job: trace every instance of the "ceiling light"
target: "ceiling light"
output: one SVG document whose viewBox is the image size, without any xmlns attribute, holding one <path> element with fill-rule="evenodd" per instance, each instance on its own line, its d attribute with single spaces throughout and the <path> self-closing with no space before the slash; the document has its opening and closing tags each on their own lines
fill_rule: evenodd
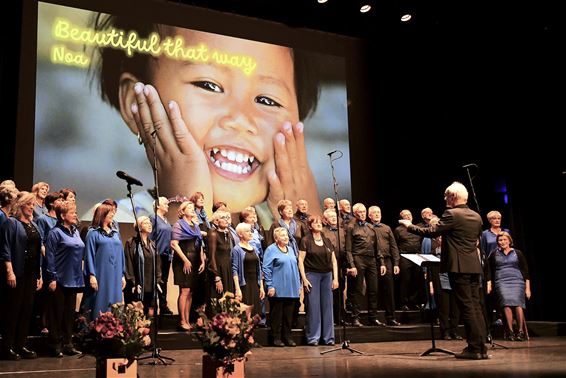
<svg viewBox="0 0 566 378">
<path fill-rule="evenodd" d="M 366 13 L 370 11 L 371 9 L 371 5 L 367 4 L 365 5 L 364 5 L 360 8 L 360 12 L 362 13 Z"/>
<path fill-rule="evenodd" d="M 406 22 L 408 21 L 412 18 L 411 14 L 406 14 L 402 16 L 401 19 L 402 22 Z"/>
<path fill-rule="evenodd" d="M 317 0 L 319 4 L 320 3 L 325 3 L 329 0 Z"/>
</svg>

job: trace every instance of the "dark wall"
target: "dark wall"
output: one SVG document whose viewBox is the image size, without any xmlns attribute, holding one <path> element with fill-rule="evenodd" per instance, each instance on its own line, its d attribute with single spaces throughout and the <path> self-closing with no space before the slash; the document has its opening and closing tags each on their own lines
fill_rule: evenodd
<svg viewBox="0 0 566 378">
<path fill-rule="evenodd" d="M 381 205 L 385 222 L 395 227 L 400 209 L 409 208 L 417 220 L 423 207 L 432 207 L 437 214 L 443 211 L 443 190 L 454 180 L 462 181 L 470 190 L 468 171 L 462 166 L 471 163 L 478 165 L 469 169 L 482 216 L 494 208 L 502 212 L 504 226 L 511 229 L 517 247 L 527 254 L 532 276 L 533 296 L 527 312 L 529 319 L 566 320 L 566 307 L 561 300 L 562 274 L 566 265 L 566 247 L 561 241 L 559 228 L 566 213 L 566 163 L 563 140 L 560 136 L 566 123 L 562 111 L 564 102 L 565 60 L 562 56 L 558 34 L 539 25 L 481 23 L 461 18 L 456 21 L 417 23 L 409 28 L 389 27 L 360 42 L 366 49 L 347 70 L 354 87 L 349 92 L 350 109 L 353 202 Z M 17 111 L 19 39 L 14 37 L 15 26 L 3 25 L 2 45 L 14 54 L 0 54 L 3 121 L 0 179 L 13 176 L 14 132 Z M 9 22 L 20 24 L 17 11 Z M 504 187 L 509 201 L 504 201 Z M 471 207 L 476 201 L 470 197 Z"/>
</svg>

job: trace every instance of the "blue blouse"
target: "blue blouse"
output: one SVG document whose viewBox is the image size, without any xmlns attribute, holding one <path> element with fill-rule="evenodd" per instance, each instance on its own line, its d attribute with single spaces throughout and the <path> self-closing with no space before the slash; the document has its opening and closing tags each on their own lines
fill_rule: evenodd
<svg viewBox="0 0 566 378">
<path fill-rule="evenodd" d="M 49 234 L 46 243 L 46 282 L 55 281 L 64 287 L 73 288 L 77 288 L 84 287 L 84 278 L 82 264 L 85 252 L 85 245 L 81 239 L 78 231 L 74 225 L 70 231 L 61 224 L 57 224 Z"/>
<path fill-rule="evenodd" d="M 0 261 L 11 261 L 13 270 L 16 278 L 20 278 L 24 276 L 25 258 L 28 241 L 26 230 L 19 220 L 13 217 L 10 217 L 4 222 L 0 228 Z M 40 252 L 38 252 L 39 254 L 37 270 L 39 271 L 43 258 Z M 32 220 L 31 224 L 37 229 L 40 236 L 42 236 L 36 224 Z"/>
<path fill-rule="evenodd" d="M 265 250 L 262 268 L 265 283 L 268 289 L 275 288 L 276 292 L 275 297 L 290 298 L 299 298 L 300 282 L 297 259 L 293 250 L 289 245 L 287 246 L 288 252 L 284 253 L 275 242 Z"/>
<path fill-rule="evenodd" d="M 47 214 L 42 214 L 36 221 L 36 223 L 38 227 L 43 240 L 47 241 L 48 234 L 51 229 L 54 228 L 57 223 L 57 219 L 52 217 L 51 216 Z"/>
<path fill-rule="evenodd" d="M 156 248 L 160 255 L 168 256 L 171 262 L 173 255 L 172 250 L 170 246 L 172 231 L 172 226 L 167 222 L 157 215 L 157 222 L 155 221 L 156 217 L 155 215 L 150 217 L 153 228 L 149 238 L 155 242 Z"/>
<path fill-rule="evenodd" d="M 239 245 L 237 245 L 232 249 L 231 258 L 232 276 L 238 276 L 238 281 L 240 286 L 246 285 L 246 281 L 244 275 L 244 260 L 246 255 L 246 251 Z M 254 247 L 254 251 L 258 257 L 258 265 L 257 270 L 258 284 L 261 285 L 261 273 L 260 256 L 257 249 L 252 245 Z"/>
</svg>

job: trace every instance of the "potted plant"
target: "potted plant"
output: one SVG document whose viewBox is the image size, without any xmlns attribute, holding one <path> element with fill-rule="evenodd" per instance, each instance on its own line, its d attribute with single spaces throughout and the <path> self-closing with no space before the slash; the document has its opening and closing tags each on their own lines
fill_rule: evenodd
<svg viewBox="0 0 566 378">
<path fill-rule="evenodd" d="M 231 292 L 226 292 L 221 299 L 212 299 L 208 317 L 204 306 L 199 309 L 199 317 L 197 321 L 192 327 L 194 337 L 201 342 L 205 355 L 203 355 L 203 377 L 229 376 L 235 377 L 244 375 L 244 364 L 254 345 L 253 333 L 260 319 L 259 315 L 250 316 L 251 307 L 241 303 Z"/>
<path fill-rule="evenodd" d="M 143 305 L 140 301 L 129 304 L 118 303 L 111 305 L 110 311 L 100 313 L 96 319 L 89 323 L 84 322 L 83 334 L 86 351 L 90 351 L 96 358 L 97 364 L 97 377 L 106 377 L 109 371 L 115 371 L 123 375 L 127 369 L 128 375 L 137 376 L 137 358 L 151 342 L 150 335 L 150 320 L 146 319 L 143 312 Z"/>
</svg>

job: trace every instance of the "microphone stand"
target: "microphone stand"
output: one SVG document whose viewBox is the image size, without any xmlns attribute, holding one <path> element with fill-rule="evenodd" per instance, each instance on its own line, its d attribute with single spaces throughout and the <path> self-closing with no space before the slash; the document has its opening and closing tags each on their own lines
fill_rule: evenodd
<svg viewBox="0 0 566 378">
<path fill-rule="evenodd" d="M 157 274 L 156 267 L 157 269 L 156 259 L 159 252 L 156 248 L 154 253 L 152 254 L 153 274 L 153 284 L 152 297 L 153 315 L 152 343 L 151 355 L 146 357 L 138 358 L 138 361 L 149 359 L 151 360 L 144 364 L 151 365 L 168 365 L 175 361 L 175 359 L 161 355 L 161 348 L 157 347 L 157 342 L 159 323 L 159 319 L 157 302 L 158 292 Z M 154 209 L 155 225 L 157 225 L 157 206 L 158 208 L 160 194 L 158 184 L 158 165 L 156 149 L 157 130 L 159 129 L 155 128 L 151 134 L 152 138 L 153 158 L 153 174 L 155 194 Z M 167 285 L 167 281 L 163 284 Z"/>
<path fill-rule="evenodd" d="M 351 347 L 346 335 L 346 323 L 344 319 L 344 313 L 345 311 L 344 306 L 343 293 L 339 284 L 338 291 L 339 289 L 338 297 L 340 305 L 338 313 L 339 317 L 338 322 L 342 324 L 342 332 L 341 337 L 342 341 L 341 346 L 319 353 L 322 355 L 341 350 L 348 350 L 352 353 L 364 354 L 364 353 Z M 333 184 L 335 202 L 338 208 L 337 215 L 338 220 L 337 225 L 338 226 L 337 233 L 337 256 L 340 256 L 340 227 L 341 213 L 338 199 L 339 199 L 337 187 L 337 182 L 333 162 L 343 157 L 343 155 L 341 151 L 336 150 L 328 154 L 330 162 Z M 335 152 L 339 152 L 340 156 L 333 159 L 332 156 Z M 347 272 L 344 272 L 341 278 L 345 281 L 347 278 Z M 341 269 L 339 266 L 339 274 Z"/>
<path fill-rule="evenodd" d="M 509 349 L 505 346 L 495 342 L 491 333 L 491 322 L 487 312 L 487 305 L 486 307 L 487 297 L 485 274 L 482 278 L 481 298 L 484 321 L 486 326 L 487 336 L 487 342 L 490 344 L 492 349 L 498 346 L 504 349 Z M 476 194 L 473 183 L 473 179 L 470 173 L 470 167 L 473 166 L 479 168 L 476 164 L 468 164 L 463 166 L 466 170 L 469 181 L 472 194 L 478 213 L 480 213 L 480 209 Z M 482 252 L 480 252 L 481 258 L 481 263 L 483 269 L 485 265 L 485 257 Z"/>
</svg>

